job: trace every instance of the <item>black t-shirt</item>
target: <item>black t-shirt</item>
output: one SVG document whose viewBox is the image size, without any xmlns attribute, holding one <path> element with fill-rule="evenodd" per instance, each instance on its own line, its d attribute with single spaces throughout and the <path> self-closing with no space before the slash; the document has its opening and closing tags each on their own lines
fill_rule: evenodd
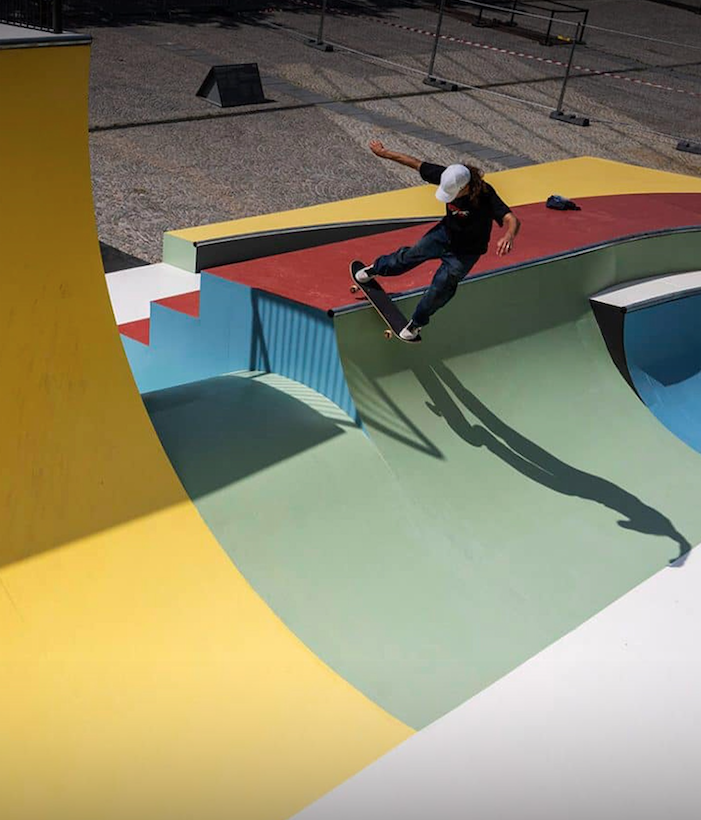
<svg viewBox="0 0 701 820">
<path fill-rule="evenodd" d="M 491 234 L 492 220 L 496 221 L 501 227 L 505 215 L 511 212 L 509 207 L 503 202 L 491 185 L 485 182 L 476 206 L 472 208 L 468 196 L 459 197 L 446 205 L 446 216 L 441 221 L 446 225 L 453 250 L 457 252 L 482 254 L 486 252 Z M 439 185 L 445 166 L 423 162 L 419 169 L 421 177 L 428 183 Z"/>
</svg>

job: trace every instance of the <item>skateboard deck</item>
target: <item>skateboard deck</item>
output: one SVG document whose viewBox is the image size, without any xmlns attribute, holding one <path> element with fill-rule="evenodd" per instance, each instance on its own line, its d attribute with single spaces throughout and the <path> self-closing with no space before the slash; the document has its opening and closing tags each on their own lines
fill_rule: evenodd
<svg viewBox="0 0 701 820">
<path fill-rule="evenodd" d="M 388 327 L 383 334 L 388 340 L 393 336 L 403 342 L 410 344 L 415 344 L 421 342 L 421 335 L 412 340 L 402 339 L 399 335 L 400 331 L 408 324 L 408 320 L 375 278 L 366 283 L 360 283 L 355 278 L 355 273 L 366 265 L 362 262 L 356 260 L 350 263 L 350 273 L 353 284 L 350 289 L 352 294 L 361 290 Z"/>
</svg>

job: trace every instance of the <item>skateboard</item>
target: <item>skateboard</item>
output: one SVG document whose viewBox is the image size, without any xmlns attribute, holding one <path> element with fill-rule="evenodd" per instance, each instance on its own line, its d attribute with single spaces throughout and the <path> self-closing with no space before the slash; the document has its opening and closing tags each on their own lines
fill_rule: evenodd
<svg viewBox="0 0 701 820">
<path fill-rule="evenodd" d="M 401 341 L 410 344 L 420 343 L 421 339 L 420 334 L 413 340 L 402 339 L 399 335 L 400 331 L 407 325 L 408 321 L 392 299 L 375 278 L 366 283 L 360 283 L 355 278 L 355 273 L 366 265 L 362 262 L 355 259 L 350 265 L 350 272 L 353 283 L 349 291 L 354 294 L 361 290 L 376 310 L 387 326 L 383 336 L 389 340 L 393 336 Z"/>
</svg>

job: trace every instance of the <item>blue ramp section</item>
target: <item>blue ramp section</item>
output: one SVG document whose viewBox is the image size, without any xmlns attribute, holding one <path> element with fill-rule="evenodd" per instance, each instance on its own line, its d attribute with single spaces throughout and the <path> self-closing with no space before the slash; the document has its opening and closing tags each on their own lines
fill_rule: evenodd
<svg viewBox="0 0 701 820">
<path fill-rule="evenodd" d="M 624 344 L 629 373 L 639 396 L 662 423 L 688 445 L 701 452 L 701 292 L 628 312 L 624 324 Z"/>
<path fill-rule="evenodd" d="M 357 413 L 349 392 L 338 352 L 333 318 L 321 310 L 202 272 L 199 316 L 194 317 L 158 304 L 151 304 L 150 344 L 146 345 L 128 337 L 121 337 L 140 392 L 146 393 L 243 370 L 275 373 L 303 383 L 330 399 L 357 421 Z"/>
</svg>

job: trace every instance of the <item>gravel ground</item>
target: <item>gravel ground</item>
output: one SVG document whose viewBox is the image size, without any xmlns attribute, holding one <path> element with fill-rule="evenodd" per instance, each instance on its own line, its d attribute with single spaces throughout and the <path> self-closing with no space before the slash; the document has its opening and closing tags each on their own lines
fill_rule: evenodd
<svg viewBox="0 0 701 820">
<path fill-rule="evenodd" d="M 423 84 L 435 39 L 436 7 L 418 3 L 345 2 L 352 15 L 333 13 L 341 3 L 331 0 L 323 38 L 343 45 L 330 54 L 305 46 L 305 35 L 316 36 L 319 11 L 299 0 L 281 0 L 263 14 L 221 18 L 188 17 L 73 28 L 93 35 L 90 99 L 91 151 L 97 221 L 108 269 L 160 258 L 163 231 L 352 197 L 420 183 L 414 171 L 374 159 L 367 151 L 367 140 L 378 136 L 398 149 L 442 162 L 469 159 L 491 171 L 519 162 L 543 162 L 586 154 L 687 174 L 701 174 L 701 156 L 675 151 L 678 137 L 701 142 L 701 16 L 645 0 L 577 0 L 591 12 L 584 45 L 577 46 L 563 109 L 591 117 L 592 127 L 580 128 L 548 119 L 558 100 L 569 45 L 548 46 L 504 28 L 477 28 L 452 13 L 465 7 L 453 1 L 444 20 L 443 33 L 458 40 L 439 40 L 434 74 L 479 88 L 446 94 Z M 257 62 L 268 102 L 255 106 L 219 109 L 194 96 L 212 64 Z M 461 150 L 444 146 L 452 138 L 471 142 Z M 626 30 L 640 36 L 632 39 L 598 29 Z M 585 76 L 584 68 L 618 76 Z M 338 100 L 351 103 L 333 111 L 328 105 Z M 417 125 L 427 131 L 406 133 Z"/>
</svg>

